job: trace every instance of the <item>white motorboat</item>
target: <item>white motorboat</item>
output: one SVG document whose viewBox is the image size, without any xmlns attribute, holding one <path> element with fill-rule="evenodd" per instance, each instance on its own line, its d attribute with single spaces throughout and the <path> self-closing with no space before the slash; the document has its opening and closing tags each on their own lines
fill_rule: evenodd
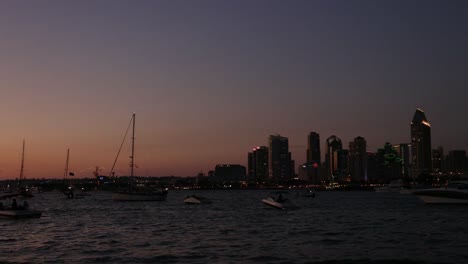
<svg viewBox="0 0 468 264">
<path fill-rule="evenodd" d="M 459 204 L 468 203 L 468 181 L 451 181 L 446 186 L 439 188 L 424 189 L 418 190 L 412 193 L 417 196 L 424 202 L 428 204 Z"/>
<path fill-rule="evenodd" d="M 266 199 L 262 199 L 262 201 L 265 205 L 278 209 L 285 209 L 285 208 L 282 203 L 280 203 L 274 200 L 273 198 L 269 197 Z"/>
<path fill-rule="evenodd" d="M 280 209 L 297 209 L 298 207 L 297 205 L 293 203 L 291 199 L 288 198 L 287 193 L 288 192 L 279 191 L 281 192 L 273 192 L 268 198 L 264 199 L 262 199 L 262 202 L 266 205 L 273 208 Z M 275 193 L 279 195 L 276 197 Z M 285 196 L 282 195 L 285 194 Z"/>
<path fill-rule="evenodd" d="M 189 196 L 188 196 L 184 199 L 184 203 L 189 204 L 202 204 L 211 202 L 207 199 L 207 198 L 199 196 L 193 195 Z"/>
</svg>

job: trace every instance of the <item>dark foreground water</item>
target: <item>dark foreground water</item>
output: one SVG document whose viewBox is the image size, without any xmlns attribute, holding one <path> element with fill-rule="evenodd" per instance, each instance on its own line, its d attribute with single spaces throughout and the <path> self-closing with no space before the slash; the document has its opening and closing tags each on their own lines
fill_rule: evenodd
<svg viewBox="0 0 468 264">
<path fill-rule="evenodd" d="M 66 200 L 61 193 L 43 193 L 30 200 L 30 204 L 45 211 L 40 219 L 13 220 L 0 219 L 0 263 L 207 263 L 468 263 L 468 206 L 426 205 L 413 196 L 388 193 L 360 192 L 319 192 L 315 198 L 294 197 L 295 191 L 289 193 L 300 209 L 284 211 L 266 208 L 260 201 L 268 196 L 269 191 L 250 191 L 171 191 L 166 202 L 112 202 L 110 192 L 94 192 L 91 196 L 78 200 Z M 182 202 L 183 198 L 193 193 L 211 198 L 214 203 L 202 205 L 187 205 Z"/>
</svg>

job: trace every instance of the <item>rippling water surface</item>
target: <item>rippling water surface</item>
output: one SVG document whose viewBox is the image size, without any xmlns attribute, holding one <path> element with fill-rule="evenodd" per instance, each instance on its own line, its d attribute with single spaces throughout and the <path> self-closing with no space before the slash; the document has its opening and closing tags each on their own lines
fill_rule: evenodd
<svg viewBox="0 0 468 264">
<path fill-rule="evenodd" d="M 32 206 L 43 210 L 43 216 L 38 219 L 12 220 L 0 218 L 0 262 L 23 263 L 247 263 L 468 263 L 468 206 L 426 205 L 413 196 L 388 193 L 360 192 L 319 192 L 315 198 L 295 197 L 295 192 L 290 190 L 290 196 L 299 207 L 295 210 L 279 210 L 266 208 L 260 200 L 269 196 L 269 191 L 171 191 L 166 202 L 113 202 L 109 192 L 95 192 L 83 199 L 66 200 L 61 193 L 40 193 L 29 202 Z M 182 202 L 183 198 L 193 193 L 212 199 L 212 204 L 187 205 Z"/>
</svg>

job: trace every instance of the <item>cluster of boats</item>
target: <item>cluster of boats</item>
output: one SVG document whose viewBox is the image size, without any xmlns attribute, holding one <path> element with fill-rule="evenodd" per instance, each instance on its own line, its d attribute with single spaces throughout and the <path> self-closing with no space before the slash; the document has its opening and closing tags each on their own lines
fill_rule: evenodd
<svg viewBox="0 0 468 264">
<path fill-rule="evenodd" d="M 287 192 L 281 191 L 277 192 L 273 192 L 270 196 L 266 198 L 261 200 L 263 204 L 269 207 L 277 209 L 292 209 L 299 208 L 292 201 L 291 199 L 286 197 Z M 211 200 L 205 197 L 192 194 L 184 198 L 183 202 L 187 204 L 206 204 L 211 203 Z M 311 190 L 303 193 L 298 192 L 295 196 L 310 197 L 315 197 L 315 192 Z"/>
<path fill-rule="evenodd" d="M 375 191 L 381 192 L 397 192 L 416 195 L 425 203 L 430 204 L 438 204 L 442 203 L 449 204 L 455 204 L 468 203 L 468 181 L 453 181 L 442 187 L 436 188 L 422 188 L 406 189 L 402 188 L 399 182 L 394 182 Z M 26 218 L 38 218 L 42 215 L 41 211 L 29 208 L 27 201 L 18 204 L 16 199 L 27 198 L 32 197 L 28 195 L 24 196 L 22 192 L 0 195 L 0 217 L 17 219 Z M 166 200 L 168 189 L 142 189 L 138 190 L 134 189 L 133 191 L 120 191 L 113 194 L 114 201 L 162 201 Z M 290 198 L 286 197 L 286 192 L 280 191 L 272 194 L 268 197 L 261 200 L 263 204 L 269 207 L 282 210 L 287 209 L 293 209 L 297 208 Z M 211 200 L 205 197 L 196 195 L 191 195 L 184 198 L 183 202 L 187 204 L 204 204 L 211 203 Z M 315 197 L 315 192 L 310 190 L 305 192 L 297 192 L 295 196 L 306 197 Z M 69 198 L 78 197 L 70 189 L 68 192 Z M 10 205 L 4 205 L 2 201 L 12 201 Z"/>
</svg>

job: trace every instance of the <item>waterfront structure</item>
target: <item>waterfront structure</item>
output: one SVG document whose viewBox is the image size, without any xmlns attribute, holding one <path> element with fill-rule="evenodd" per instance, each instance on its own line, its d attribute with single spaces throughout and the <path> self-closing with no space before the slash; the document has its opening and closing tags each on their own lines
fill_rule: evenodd
<svg viewBox="0 0 468 264">
<path fill-rule="evenodd" d="M 358 136 L 353 141 L 349 143 L 349 171 L 350 177 L 352 182 L 368 182 L 367 169 L 367 147 L 366 140 L 362 137 Z"/>
<path fill-rule="evenodd" d="M 212 179 L 213 180 L 219 182 L 236 182 L 245 180 L 246 174 L 246 169 L 244 166 L 237 164 L 219 164 L 215 166 L 214 176 L 213 174 Z"/>
<path fill-rule="evenodd" d="M 428 173 L 432 171 L 432 164 L 431 131 L 431 126 L 426 117 L 424 111 L 417 109 L 413 117 L 411 124 L 411 145 L 412 165 L 412 169 L 413 177 L 417 177 L 422 173 Z"/>
<path fill-rule="evenodd" d="M 326 166 L 328 173 L 328 180 L 330 181 L 334 181 L 338 179 L 339 172 L 338 161 L 339 159 L 338 154 L 341 149 L 342 151 L 342 144 L 341 139 L 334 135 L 332 135 L 327 139 L 326 144 L 327 142 L 327 146 L 326 161 L 325 159 Z"/>
<path fill-rule="evenodd" d="M 269 178 L 270 181 L 276 183 L 282 183 L 292 179 L 294 176 L 294 169 L 291 158 L 291 154 L 289 151 L 289 145 L 287 137 L 283 137 L 279 135 L 270 135 L 269 138 L 268 158 Z"/>
<path fill-rule="evenodd" d="M 254 148 L 249 154 L 249 162 L 248 160 L 249 168 L 249 183 L 256 186 L 261 185 L 267 182 L 269 174 L 268 169 L 268 155 L 269 157 L 268 147 L 264 146 L 258 146 Z"/>
</svg>

